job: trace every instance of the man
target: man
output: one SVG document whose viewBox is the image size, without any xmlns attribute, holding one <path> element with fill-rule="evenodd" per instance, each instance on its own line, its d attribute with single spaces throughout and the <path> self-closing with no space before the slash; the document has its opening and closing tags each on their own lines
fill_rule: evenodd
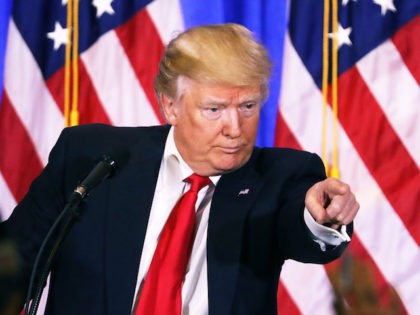
<svg viewBox="0 0 420 315">
<path fill-rule="evenodd" d="M 167 302 L 159 298 L 150 286 L 155 284 L 152 276 L 161 236 L 177 201 L 190 185 L 183 180 L 193 174 L 211 178 L 198 192 L 194 236 L 188 265 L 183 275 L 179 309 L 174 309 L 173 314 L 216 314 L 277 314 L 276 291 L 282 264 L 287 258 L 304 262 L 325 263 L 337 258 L 348 244 L 353 219 L 359 207 L 348 186 L 335 179 L 325 179 L 323 164 L 316 155 L 288 149 L 254 148 L 261 105 L 267 96 L 270 65 L 266 50 L 252 38 L 252 34 L 241 25 L 227 24 L 197 27 L 182 33 L 169 44 L 161 61 L 155 83 L 156 93 L 168 126 L 121 128 L 99 125 L 89 125 L 65 129 L 51 153 L 49 163 L 5 224 L 6 231 L 17 241 L 25 266 L 24 273 L 29 277 L 35 256 L 46 233 L 64 206 L 71 191 L 99 157 L 119 146 L 130 153 L 128 160 L 114 177 L 102 183 L 84 202 L 82 215 L 62 244 L 52 270 L 46 314 L 159 314 L 156 309 Z M 152 295 L 156 300 L 149 302 Z"/>
</svg>

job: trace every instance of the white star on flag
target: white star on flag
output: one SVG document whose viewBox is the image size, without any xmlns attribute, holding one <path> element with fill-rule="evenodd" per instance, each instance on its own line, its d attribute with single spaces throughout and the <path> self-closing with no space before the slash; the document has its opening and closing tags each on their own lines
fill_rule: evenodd
<svg viewBox="0 0 420 315">
<path fill-rule="evenodd" d="M 47 37 L 53 40 L 54 42 L 54 50 L 58 50 L 58 49 L 62 44 L 66 45 L 68 41 L 68 37 L 69 33 L 67 28 L 63 28 L 60 24 L 59 22 L 55 22 L 55 26 L 54 31 L 47 33 Z"/>
<path fill-rule="evenodd" d="M 342 5 L 345 6 L 349 3 L 350 0 L 342 0 Z M 356 2 L 358 0 L 353 0 L 353 2 Z"/>
<path fill-rule="evenodd" d="M 351 27 L 343 28 L 339 23 L 337 33 L 329 33 L 328 37 L 331 38 L 336 37 L 338 42 L 338 49 L 344 44 L 350 46 L 352 45 L 352 43 L 349 37 L 350 33 L 351 33 L 352 29 Z"/>
<path fill-rule="evenodd" d="M 96 7 L 97 11 L 96 17 L 101 17 L 105 12 L 111 15 L 113 15 L 115 12 L 112 7 L 111 4 L 113 1 L 114 0 L 93 0 L 92 5 Z"/>
<path fill-rule="evenodd" d="M 395 12 L 396 12 L 396 9 L 394 5 L 393 0 L 373 0 L 374 3 L 380 6 L 381 6 L 381 15 L 384 16 L 387 12 L 389 10 Z"/>
</svg>

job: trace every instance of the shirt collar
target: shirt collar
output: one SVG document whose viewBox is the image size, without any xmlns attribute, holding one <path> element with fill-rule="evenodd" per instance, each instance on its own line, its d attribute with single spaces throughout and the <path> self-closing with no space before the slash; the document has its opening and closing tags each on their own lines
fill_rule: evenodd
<svg viewBox="0 0 420 315">
<path fill-rule="evenodd" d="M 178 150 L 175 143 L 174 136 L 174 127 L 171 127 L 169 131 L 165 146 L 163 161 L 167 166 L 170 173 L 176 172 L 181 175 L 181 180 L 185 179 L 194 173 L 192 169 L 189 166 L 184 160 Z M 222 175 L 218 175 L 216 176 L 208 176 L 214 185 L 216 185 Z"/>
</svg>

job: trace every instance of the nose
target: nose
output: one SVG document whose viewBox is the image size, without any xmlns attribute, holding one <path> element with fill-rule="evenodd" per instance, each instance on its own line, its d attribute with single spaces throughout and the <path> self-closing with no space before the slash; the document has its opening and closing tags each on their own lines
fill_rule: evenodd
<svg viewBox="0 0 420 315">
<path fill-rule="evenodd" d="M 223 134 L 225 136 L 231 138 L 236 138 L 240 136 L 242 131 L 241 130 L 241 121 L 240 116 L 236 108 L 229 108 L 225 113 L 224 117 Z"/>
</svg>

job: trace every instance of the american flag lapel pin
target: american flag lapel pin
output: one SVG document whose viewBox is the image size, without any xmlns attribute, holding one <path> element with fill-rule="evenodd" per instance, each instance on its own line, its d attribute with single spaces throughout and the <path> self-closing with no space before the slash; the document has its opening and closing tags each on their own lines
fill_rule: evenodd
<svg viewBox="0 0 420 315">
<path fill-rule="evenodd" d="M 248 188 L 244 189 L 242 189 L 238 194 L 238 196 L 243 195 L 247 195 L 250 191 L 250 189 Z"/>
</svg>

